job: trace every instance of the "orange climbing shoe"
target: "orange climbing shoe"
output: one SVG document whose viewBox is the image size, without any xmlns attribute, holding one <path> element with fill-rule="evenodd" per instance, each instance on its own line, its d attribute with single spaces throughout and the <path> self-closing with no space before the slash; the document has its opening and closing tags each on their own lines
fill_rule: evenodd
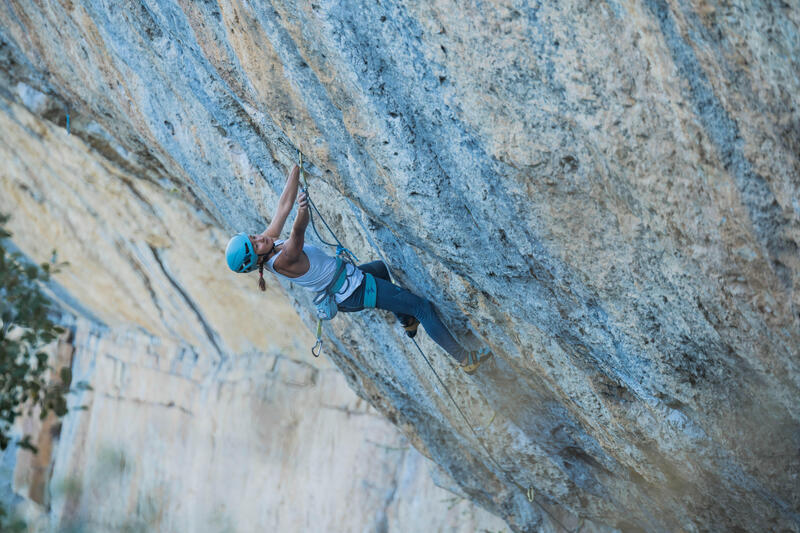
<svg viewBox="0 0 800 533">
<path fill-rule="evenodd" d="M 409 317 L 412 319 L 406 324 L 401 322 L 401 326 L 402 325 L 408 337 L 413 339 L 416 335 L 420 322 L 416 317 Z"/>
<path fill-rule="evenodd" d="M 493 354 L 489 349 L 485 347 L 479 350 L 468 352 L 467 358 L 460 366 L 462 370 L 468 374 L 474 374 L 482 363 L 491 358 Z"/>
</svg>

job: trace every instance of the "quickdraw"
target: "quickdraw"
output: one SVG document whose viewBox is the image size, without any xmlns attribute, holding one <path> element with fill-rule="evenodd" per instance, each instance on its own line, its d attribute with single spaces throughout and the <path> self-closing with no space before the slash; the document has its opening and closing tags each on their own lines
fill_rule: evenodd
<svg viewBox="0 0 800 533">
<path fill-rule="evenodd" d="M 308 196 L 308 200 L 311 207 L 309 211 L 312 227 L 319 240 L 329 246 L 337 246 L 337 258 L 356 264 L 357 259 L 353 253 L 343 246 L 317 209 L 308 194 L 308 184 L 303 171 L 302 158 L 302 153 L 298 151 L 301 178 L 305 181 L 305 186 L 302 190 Z M 498 463 L 491 452 L 481 438 L 466 415 L 455 400 L 444 382 L 436 371 L 432 364 L 415 339 L 411 338 L 412 341 L 433 373 L 454 406 L 479 444 L 486 453 L 488 458 L 498 471 L 509 475 Z M 536 500 L 536 489 L 532 486 L 525 487 L 508 476 L 507 481 L 517 487 L 526 497 L 530 503 L 536 505 L 565 531 L 571 531 L 542 504 Z M 317 231 L 313 221 L 312 210 L 316 211 L 328 230 L 336 241 L 336 244 L 325 242 Z M 317 329 L 317 342 L 311 351 L 314 357 L 318 357 L 322 349 L 322 320 L 318 318 Z M 578 531 L 583 525 L 583 520 L 581 520 L 574 531 Z"/>
<path fill-rule="evenodd" d="M 317 238 L 324 244 L 336 248 L 336 257 L 338 262 L 336 274 L 330 284 L 315 297 L 314 301 L 317 311 L 316 343 L 311 350 L 313 357 L 319 357 L 322 350 L 322 322 L 333 318 L 336 314 L 334 294 L 339 291 L 344 282 L 348 282 L 346 271 L 346 262 L 355 266 L 359 259 L 350 250 L 343 246 L 312 200 L 308 191 L 309 185 L 304 173 L 302 152 L 298 151 L 298 156 L 300 171 L 300 176 L 305 185 L 301 187 L 302 192 L 306 195 L 310 206 L 309 215 L 312 228 Z M 317 230 L 314 220 L 314 211 L 337 243 L 331 243 L 324 240 Z"/>
</svg>

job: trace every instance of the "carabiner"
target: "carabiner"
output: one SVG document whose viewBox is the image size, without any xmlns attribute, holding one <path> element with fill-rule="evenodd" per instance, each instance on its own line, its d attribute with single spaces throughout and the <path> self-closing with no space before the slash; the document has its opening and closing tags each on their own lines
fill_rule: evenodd
<svg viewBox="0 0 800 533">
<path fill-rule="evenodd" d="M 316 333 L 317 341 L 311 351 L 314 358 L 319 357 L 322 347 L 322 341 L 321 337 L 322 331 L 322 320 L 318 318 L 317 323 L 317 329 Z"/>
<path fill-rule="evenodd" d="M 322 340 L 318 339 L 315 345 L 311 350 L 312 354 L 315 358 L 319 356 L 321 352 L 322 346 Z"/>
</svg>

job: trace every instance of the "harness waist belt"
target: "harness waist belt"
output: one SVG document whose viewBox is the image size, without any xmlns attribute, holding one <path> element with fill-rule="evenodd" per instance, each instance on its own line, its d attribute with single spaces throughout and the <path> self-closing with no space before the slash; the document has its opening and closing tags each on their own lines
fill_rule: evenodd
<svg viewBox="0 0 800 533">
<path fill-rule="evenodd" d="M 375 308 L 376 306 L 377 289 L 375 280 L 372 274 L 367 273 L 365 274 L 364 289 L 364 299 L 363 303 L 364 307 L 369 308 Z"/>
<path fill-rule="evenodd" d="M 330 294 L 334 294 L 338 293 L 347 280 L 346 264 L 341 258 L 337 258 L 337 266 L 335 274 L 332 281 L 324 291 Z"/>
</svg>

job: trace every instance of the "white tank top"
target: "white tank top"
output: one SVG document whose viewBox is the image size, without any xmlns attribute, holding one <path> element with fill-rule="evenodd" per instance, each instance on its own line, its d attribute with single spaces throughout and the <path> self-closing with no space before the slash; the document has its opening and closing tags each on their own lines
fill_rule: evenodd
<svg viewBox="0 0 800 533">
<path fill-rule="evenodd" d="M 266 265 L 272 272 L 281 277 L 306 288 L 316 293 L 325 289 L 333 279 L 336 269 L 336 259 L 328 255 L 316 246 L 305 243 L 302 249 L 309 261 L 309 270 L 304 274 L 296 278 L 286 277 L 275 270 L 273 264 L 283 250 L 281 250 L 267 261 Z M 348 263 L 346 267 L 348 280 L 335 295 L 335 302 L 340 303 L 349 297 L 360 285 L 364 276 L 361 270 Z M 287 241 L 279 240 L 274 243 L 279 246 Z"/>
</svg>

